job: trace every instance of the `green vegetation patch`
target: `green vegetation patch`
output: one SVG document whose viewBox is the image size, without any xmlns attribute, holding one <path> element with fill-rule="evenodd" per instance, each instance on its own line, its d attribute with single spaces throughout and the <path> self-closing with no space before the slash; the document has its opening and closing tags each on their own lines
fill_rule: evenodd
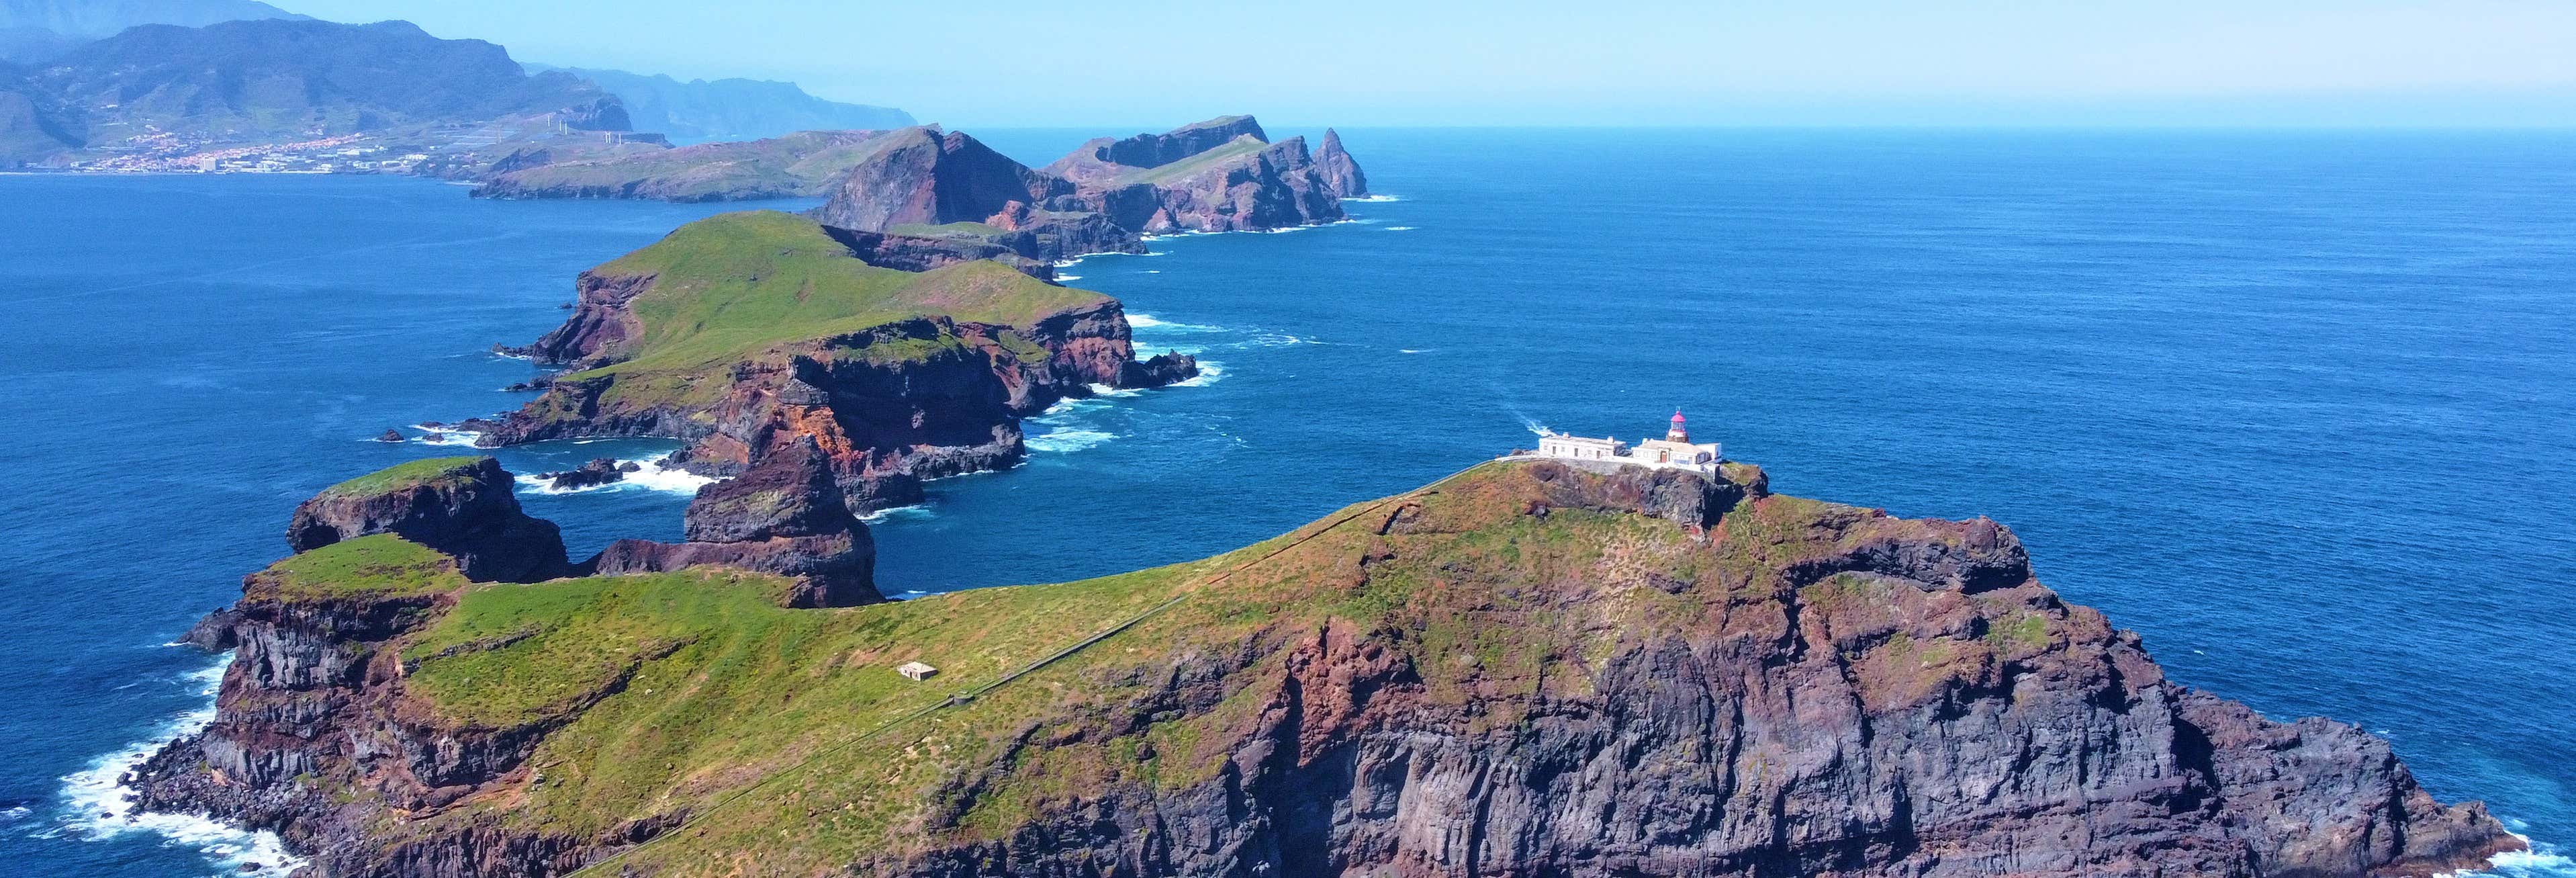
<svg viewBox="0 0 2576 878">
<path fill-rule="evenodd" d="M 468 583 L 449 556 L 391 534 L 376 534 L 337 542 L 278 561 L 259 575 L 260 580 L 277 589 L 280 596 L 289 600 L 313 600 L 343 597 L 394 597 L 443 593 L 459 589 Z"/>
<path fill-rule="evenodd" d="M 1107 297 L 1041 282 L 996 261 L 978 261 L 917 273 L 875 267 L 859 261 L 811 220 L 774 210 L 725 214 L 686 225 L 659 242 L 594 269 L 604 275 L 651 275 L 657 280 L 630 305 L 642 328 L 626 362 L 570 377 L 660 371 L 697 371 L 747 360 L 776 345 L 851 333 L 917 316 L 945 315 L 957 320 L 1024 327 L 1060 311 L 1100 305 Z"/>
<path fill-rule="evenodd" d="M 486 458 L 480 456 L 458 456 L 417 460 L 401 464 L 336 484 L 322 491 L 323 495 L 341 497 L 369 496 L 451 481 L 463 481 L 472 469 Z"/>
</svg>

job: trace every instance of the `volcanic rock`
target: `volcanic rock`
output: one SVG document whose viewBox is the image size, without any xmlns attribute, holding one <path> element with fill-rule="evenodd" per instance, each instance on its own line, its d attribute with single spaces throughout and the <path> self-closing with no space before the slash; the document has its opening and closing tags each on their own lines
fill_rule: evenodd
<svg viewBox="0 0 2576 878">
<path fill-rule="evenodd" d="M 1328 190 L 1337 198 L 1356 198 L 1370 195 L 1365 175 L 1356 162 L 1345 149 L 1336 131 L 1328 128 L 1314 158 L 1316 168 Z"/>
<path fill-rule="evenodd" d="M 512 493 L 513 478 L 489 456 L 418 460 L 333 486 L 296 507 L 287 531 L 288 547 L 298 553 L 367 535 L 393 534 L 454 557 L 466 578 L 487 581 L 532 582 L 566 574 L 570 570 L 556 525 L 524 514 Z"/>
<path fill-rule="evenodd" d="M 586 566 L 603 575 L 663 571 L 702 566 L 723 566 L 784 575 L 799 581 L 783 602 L 790 607 L 850 607 L 884 600 L 873 586 L 874 544 L 865 524 L 850 512 L 833 477 L 829 460 L 810 437 L 801 437 L 788 448 L 766 456 L 739 476 L 702 487 L 684 517 L 686 542 L 672 545 L 633 539 L 617 541 Z"/>
</svg>

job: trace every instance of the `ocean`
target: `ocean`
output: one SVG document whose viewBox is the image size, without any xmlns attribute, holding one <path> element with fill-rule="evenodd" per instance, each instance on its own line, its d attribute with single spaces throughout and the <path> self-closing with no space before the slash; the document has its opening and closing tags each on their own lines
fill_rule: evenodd
<svg viewBox="0 0 2576 878">
<path fill-rule="evenodd" d="M 1209 373 L 1185 386 L 1067 403 L 1027 424 L 1032 460 L 1016 470 L 932 482 L 927 503 L 876 518 L 880 584 L 890 595 L 1071 579 L 1208 556 L 1534 441 L 1535 428 L 1636 438 L 1684 412 L 1696 437 L 1769 469 L 1776 490 L 1921 516 L 1992 516 L 2020 533 L 2044 582 L 2142 635 L 2170 676 L 2283 718 L 2323 713 L 2384 735 L 2439 799 L 2479 798 L 2544 851 L 2502 864 L 2505 875 L 2576 875 L 2554 845 L 2576 842 L 2576 138 L 2560 133 L 1494 130 L 1344 130 L 1382 199 L 1347 204 L 1353 222 L 1280 233 L 1181 236 L 1064 268 L 1069 283 L 1124 299 L 1143 349 L 1195 352 Z M 278 555 L 291 506 L 323 485 L 405 459 L 447 453 L 415 425 L 509 410 L 532 366 L 487 353 L 559 323 L 576 273 L 700 216 L 753 205 L 474 201 L 458 187 L 395 177 L 1 177 L 0 406 L 12 424 L 0 465 L 0 858 L 21 874 L 156 877 L 277 871 L 275 841 L 184 816 L 125 814 L 113 776 L 154 741 L 205 720 L 215 658 L 167 643 Z M 563 494 L 523 487 L 530 512 L 559 521 L 577 557 L 621 536 L 675 538 L 694 478 L 664 472 L 640 483 Z M 503 464 L 522 475 L 602 456 L 649 460 L 671 444 L 615 441 L 502 450 Z M 1036 165 L 1095 132 L 1008 131 L 987 141 Z"/>
</svg>

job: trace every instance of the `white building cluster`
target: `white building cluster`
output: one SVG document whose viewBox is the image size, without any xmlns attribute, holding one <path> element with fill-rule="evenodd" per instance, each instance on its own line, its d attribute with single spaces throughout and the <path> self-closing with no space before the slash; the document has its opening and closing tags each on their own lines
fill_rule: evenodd
<svg viewBox="0 0 2576 878">
<path fill-rule="evenodd" d="M 1685 468 L 1713 476 L 1723 456 L 1721 443 L 1691 443 L 1683 414 L 1676 412 L 1671 419 L 1668 431 L 1662 439 L 1645 438 L 1633 444 L 1614 438 L 1591 438 L 1549 431 L 1542 434 L 1536 457 L 1599 461 L 1662 468 Z"/>
</svg>

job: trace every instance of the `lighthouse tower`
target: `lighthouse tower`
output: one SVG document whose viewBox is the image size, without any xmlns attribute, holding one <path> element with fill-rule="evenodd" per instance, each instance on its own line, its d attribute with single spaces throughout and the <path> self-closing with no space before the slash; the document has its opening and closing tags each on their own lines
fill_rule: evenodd
<svg viewBox="0 0 2576 878">
<path fill-rule="evenodd" d="M 1686 420 L 1681 412 L 1677 410 L 1670 420 L 1670 427 L 1665 437 L 1665 441 L 1684 444 L 1690 444 L 1690 437 L 1686 427 Z"/>
</svg>

